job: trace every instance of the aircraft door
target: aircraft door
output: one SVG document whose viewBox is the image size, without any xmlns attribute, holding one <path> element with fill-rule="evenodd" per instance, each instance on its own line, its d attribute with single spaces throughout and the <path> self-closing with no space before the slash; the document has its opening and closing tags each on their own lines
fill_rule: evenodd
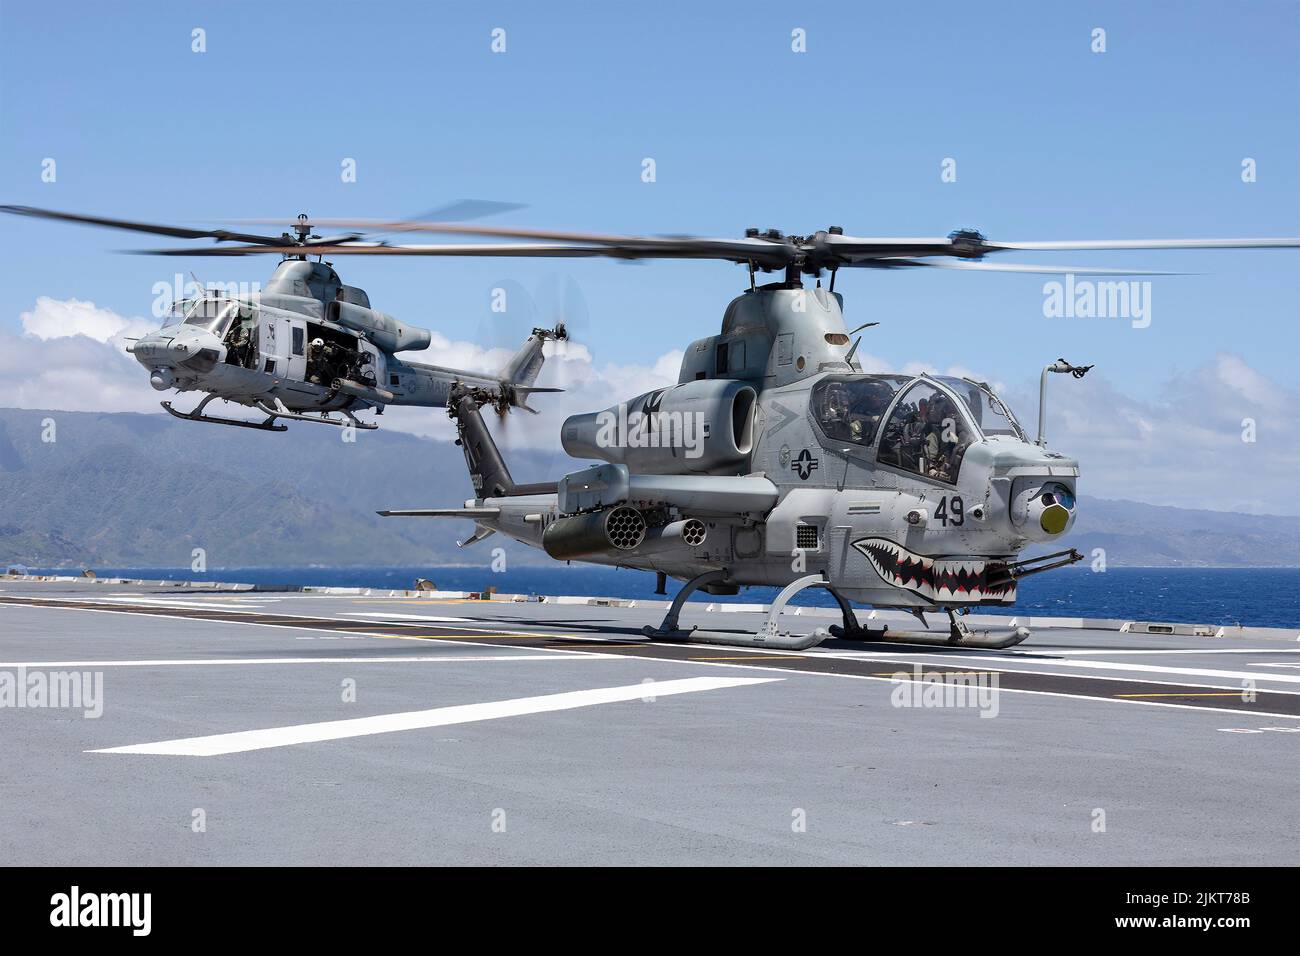
<svg viewBox="0 0 1300 956">
<path fill-rule="evenodd" d="M 388 388 L 390 383 L 387 360 L 383 352 L 374 348 L 367 343 L 363 347 L 373 358 L 367 369 L 373 374 L 375 384 L 381 387 Z"/>
<path fill-rule="evenodd" d="M 306 381 L 306 365 L 307 331 L 305 319 L 290 318 L 285 320 L 288 347 L 284 371 L 285 376 L 297 381 Z"/>
<path fill-rule="evenodd" d="M 277 316 L 270 314 L 263 308 L 258 325 L 258 341 L 261 364 L 258 370 L 278 377 L 284 373 L 286 362 L 282 350 L 280 327 L 282 320 Z"/>
</svg>

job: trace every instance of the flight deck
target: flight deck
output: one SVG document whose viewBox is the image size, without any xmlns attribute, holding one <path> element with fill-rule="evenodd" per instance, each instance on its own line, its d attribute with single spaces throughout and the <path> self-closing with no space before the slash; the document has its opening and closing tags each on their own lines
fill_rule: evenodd
<svg viewBox="0 0 1300 956">
<path fill-rule="evenodd" d="M 1293 793 L 1300 762 L 1300 631 L 1022 618 L 1032 637 L 1006 651 L 830 640 L 802 652 L 648 640 L 641 629 L 662 619 L 664 603 L 572 598 L 482 600 L 459 594 L 332 589 L 275 592 L 243 586 L 3 577 L 0 584 L 0 743 L 7 770 L 0 786 L 0 837 L 6 864 L 188 865 L 193 864 L 959 864 L 1154 865 L 1293 864 L 1300 810 Z M 688 603 L 682 625 L 752 632 L 764 621 L 761 608 L 700 602 Z M 792 628 L 823 626 L 839 620 L 820 608 L 786 611 Z"/>
</svg>

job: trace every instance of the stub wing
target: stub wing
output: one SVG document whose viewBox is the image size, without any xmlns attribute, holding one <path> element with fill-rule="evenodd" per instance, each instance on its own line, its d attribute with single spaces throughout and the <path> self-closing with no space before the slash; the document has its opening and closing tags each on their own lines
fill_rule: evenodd
<svg viewBox="0 0 1300 956">
<path fill-rule="evenodd" d="M 395 510 L 378 511 L 379 516 L 420 517 L 446 517 L 468 519 L 477 521 L 481 519 L 499 517 L 501 508 L 491 507 L 464 507 L 460 508 Z M 494 534 L 496 529 L 477 524 L 471 538 L 456 541 L 459 548 L 465 548 Z"/>
<path fill-rule="evenodd" d="M 493 507 L 463 507 L 461 508 L 426 509 L 392 510 L 381 510 L 376 513 L 381 516 L 414 517 L 444 517 L 474 519 L 496 517 L 500 515 L 500 509 Z"/>
</svg>

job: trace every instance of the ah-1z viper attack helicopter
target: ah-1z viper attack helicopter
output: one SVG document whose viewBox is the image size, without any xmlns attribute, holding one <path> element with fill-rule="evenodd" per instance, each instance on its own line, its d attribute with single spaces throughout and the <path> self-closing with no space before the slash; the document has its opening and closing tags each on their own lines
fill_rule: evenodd
<svg viewBox="0 0 1300 956">
<path fill-rule="evenodd" d="M 331 265 L 320 258 L 317 247 L 362 239 L 359 234 L 320 240 L 304 214 L 292 227 L 294 232 L 276 237 L 150 224 L 17 206 L 0 206 L 0 211 L 182 238 L 245 243 L 241 246 L 145 251 L 163 255 L 236 255 L 278 253 L 284 257 L 261 292 L 238 296 L 213 291 L 174 303 L 161 328 L 132 342 L 127 349 L 149 372 L 154 389 L 207 393 L 193 410 L 180 413 L 169 400 L 161 403 L 166 412 L 181 419 L 274 431 L 286 430 L 279 418 L 375 430 L 379 425 L 360 421 L 354 413 L 371 407 L 381 414 L 387 405 L 445 407 L 452 387 L 458 383 L 475 389 L 502 414 L 514 406 L 529 410 L 529 394 L 557 390 L 533 386 L 544 363 L 544 342 L 568 337 L 563 323 L 552 329 L 535 329 L 497 377 L 405 360 L 395 353 L 428 349 L 431 333 L 371 308 L 366 291 L 343 283 Z M 263 421 L 247 421 L 204 414 L 208 405 L 217 398 L 265 412 Z"/>
<path fill-rule="evenodd" d="M 949 376 L 862 373 L 834 284 L 839 268 L 895 269 L 933 267 L 988 271 L 1122 275 L 1157 274 L 1136 270 L 1037 266 L 983 261 L 989 254 L 1013 250 L 1300 248 L 1300 239 L 1144 240 L 1065 242 L 994 242 L 969 229 L 940 238 L 859 238 L 834 227 L 805 237 L 749 230 L 743 239 L 609 236 L 451 224 L 368 222 L 370 228 L 479 235 L 527 241 L 487 244 L 339 246 L 329 253 L 448 256 L 483 255 L 727 260 L 749 268 L 749 288 L 728 304 L 719 333 L 688 345 L 676 386 L 646 393 L 603 412 L 572 416 L 562 424 L 562 447 L 573 457 L 602 461 L 541 486 L 515 484 L 477 409 L 485 397 L 468 385 L 454 390 L 449 404 L 476 493 L 462 508 L 385 511 L 385 515 L 466 518 L 476 523 L 475 542 L 497 531 L 563 559 L 654 571 L 686 582 L 653 638 L 801 649 L 830 635 L 782 633 L 777 617 L 792 595 L 807 587 L 827 587 L 843 611 L 843 626 L 830 632 L 848 638 L 1006 648 L 1029 636 L 1024 626 L 974 632 L 955 616 L 981 606 L 1014 604 L 1018 579 L 1082 559 L 1072 548 L 1022 559 L 1024 548 L 1058 541 L 1076 521 L 1078 461 L 1046 448 L 1041 390 L 1038 440 L 1032 442 L 1012 412 L 985 382 Z M 756 634 L 682 630 L 678 616 L 692 591 L 729 595 L 750 584 L 783 588 Z M 943 609 L 950 620 L 947 632 L 870 632 L 858 624 L 851 602 L 923 613 Z M 1088 370 L 1058 359 L 1043 370 L 1080 376 Z M 756 287 L 759 272 L 783 271 L 783 279 Z M 805 288 L 802 276 L 817 276 L 816 288 Z"/>
</svg>

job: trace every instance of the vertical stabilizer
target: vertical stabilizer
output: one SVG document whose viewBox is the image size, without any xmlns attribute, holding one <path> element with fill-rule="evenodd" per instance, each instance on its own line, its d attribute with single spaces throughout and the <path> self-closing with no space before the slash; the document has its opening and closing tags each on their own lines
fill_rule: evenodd
<svg viewBox="0 0 1300 956">
<path fill-rule="evenodd" d="M 478 401 L 473 393 L 455 389 L 449 399 L 449 414 L 457 423 L 458 441 L 464 454 L 476 498 L 481 499 L 556 493 L 556 483 L 519 485 L 515 483 L 503 458 L 482 417 Z"/>
<path fill-rule="evenodd" d="M 559 323 L 552 329 L 535 328 L 522 347 L 501 371 L 501 377 L 512 384 L 529 387 L 535 383 L 544 364 L 543 347 L 548 339 L 562 341 L 567 339 L 567 332 L 563 323 Z"/>
</svg>

